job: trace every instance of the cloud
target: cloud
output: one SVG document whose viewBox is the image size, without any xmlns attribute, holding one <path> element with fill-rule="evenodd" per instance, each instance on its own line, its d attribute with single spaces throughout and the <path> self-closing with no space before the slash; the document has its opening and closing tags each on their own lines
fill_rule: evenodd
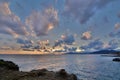
<svg viewBox="0 0 120 80">
<path fill-rule="evenodd" d="M 120 23 L 116 23 L 114 27 L 115 29 L 115 31 L 109 33 L 109 37 L 118 37 L 119 39 L 120 35 Z"/>
<path fill-rule="evenodd" d="M 108 35 L 111 37 L 115 37 L 120 38 L 120 31 L 116 31 L 118 32 L 112 32 Z"/>
<path fill-rule="evenodd" d="M 70 45 L 74 44 L 75 40 L 75 36 L 73 35 L 61 35 L 61 39 L 55 41 L 55 45 L 53 46 L 60 46 L 64 44 L 65 45 Z"/>
<path fill-rule="evenodd" d="M 20 44 L 21 48 L 29 48 L 33 47 L 33 45 L 34 41 L 26 39 L 18 38 L 16 39 L 18 44 Z"/>
<path fill-rule="evenodd" d="M 114 32 L 110 32 L 109 35 L 109 37 L 116 37 L 116 33 Z"/>
<path fill-rule="evenodd" d="M 83 33 L 81 39 L 84 40 L 88 40 L 92 39 L 91 31 L 87 31 Z"/>
<path fill-rule="evenodd" d="M 95 39 L 97 40 L 92 41 L 86 45 L 81 46 L 81 49 L 84 49 L 86 51 L 94 50 L 94 51 L 98 50 L 109 49 L 113 50 L 118 48 L 119 46 L 120 41 L 117 39 L 113 39 L 107 42 L 104 42 L 99 39 Z"/>
<path fill-rule="evenodd" d="M 23 25 L 22 22 L 21 22 L 19 17 L 17 16 L 12 12 L 11 11 L 9 8 L 9 3 L 5 2 L 1 2 L 0 5 L 0 33 L 3 33 L 11 35 L 28 35 L 28 31 L 27 33 L 24 23 Z"/>
<path fill-rule="evenodd" d="M 117 30 L 120 29 L 120 23 L 116 23 L 115 26 L 116 31 Z"/>
<path fill-rule="evenodd" d="M 33 33 L 31 33 L 37 35 L 35 36 L 40 36 L 48 34 L 48 30 L 49 31 L 54 28 L 54 27 L 58 25 L 58 16 L 57 11 L 53 8 L 49 8 L 47 9 L 46 9 L 40 12 L 36 11 L 34 11 L 31 15 L 27 17 L 26 21 L 26 25 L 30 27 L 30 28 Z"/>
<path fill-rule="evenodd" d="M 33 41 L 31 40 L 25 39 L 17 38 L 17 43 L 22 44 L 33 44 Z"/>
<path fill-rule="evenodd" d="M 41 41 L 37 41 L 37 44 L 41 46 L 46 46 L 50 44 L 49 40 L 41 40 L 43 41 L 39 40 Z"/>
<path fill-rule="evenodd" d="M 14 37 L 18 37 L 18 34 L 17 34 L 12 30 L 9 28 L 5 27 L 1 27 L 0 32 L 0 33 L 9 35 L 13 35 Z"/>
<path fill-rule="evenodd" d="M 66 0 L 65 3 L 65 9 L 63 13 L 63 15 L 70 17 L 72 16 L 73 18 L 77 20 L 82 24 L 86 23 L 92 16 L 94 16 L 95 13 L 99 10 L 104 7 L 109 3 L 114 0 Z"/>
<path fill-rule="evenodd" d="M 97 40 L 92 41 L 86 45 L 80 47 L 86 51 L 87 50 L 99 50 L 103 49 L 104 45 L 104 43 L 99 39 L 95 39 Z"/>
<path fill-rule="evenodd" d="M 110 41 L 109 40 L 108 46 L 109 44 L 108 49 L 115 49 L 119 47 L 119 40 L 115 39 L 114 39 Z"/>
<path fill-rule="evenodd" d="M 40 12 L 39 11 L 35 11 L 31 13 L 31 15 L 26 18 L 25 23 L 22 23 L 19 17 L 14 14 L 10 9 L 9 7 L 9 3 L 7 2 L 1 1 L 0 4 L 0 33 L 4 34 L 13 35 L 15 37 L 17 37 L 21 35 L 22 36 L 28 36 L 26 35 L 33 36 L 40 36 L 47 35 L 49 31 L 53 29 L 53 28 L 57 26 L 59 21 L 58 20 L 58 15 L 57 11 L 53 8 L 48 8 Z"/>
</svg>

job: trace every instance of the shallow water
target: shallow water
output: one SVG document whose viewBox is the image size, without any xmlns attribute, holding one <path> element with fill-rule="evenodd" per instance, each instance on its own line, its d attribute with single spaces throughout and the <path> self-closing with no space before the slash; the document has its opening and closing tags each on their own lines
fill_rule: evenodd
<svg viewBox="0 0 120 80">
<path fill-rule="evenodd" d="M 14 62 L 20 66 L 20 70 L 25 71 L 29 71 L 33 69 L 37 69 L 46 68 L 49 70 L 52 70 L 56 71 L 63 68 L 67 70 L 69 73 L 73 73 L 77 75 L 79 79 L 88 80 L 120 80 L 120 63 L 118 62 L 114 62 L 111 60 L 115 57 L 105 57 L 98 55 L 92 55 L 94 54 L 90 55 L 91 54 L 87 55 L 72 54 L 69 54 L 65 55 L 0 55 L 0 59 L 9 60 Z"/>
</svg>

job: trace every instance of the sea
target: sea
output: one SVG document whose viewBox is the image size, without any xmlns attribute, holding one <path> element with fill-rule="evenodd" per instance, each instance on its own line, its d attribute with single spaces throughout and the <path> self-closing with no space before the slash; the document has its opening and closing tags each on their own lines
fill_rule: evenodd
<svg viewBox="0 0 120 80">
<path fill-rule="evenodd" d="M 14 55 L 0 54 L 0 59 L 2 59 L 12 61 L 17 64 L 19 65 L 21 71 L 30 71 L 34 69 L 40 69 L 45 68 L 51 71 L 57 71 L 61 69 L 65 69 L 68 73 L 77 75 L 78 79 L 79 80 L 120 80 L 120 62 L 114 62 L 111 60 L 115 57 L 108 57 L 102 56 L 99 54 L 71 54 L 55 55 L 22 55 Z"/>
</svg>

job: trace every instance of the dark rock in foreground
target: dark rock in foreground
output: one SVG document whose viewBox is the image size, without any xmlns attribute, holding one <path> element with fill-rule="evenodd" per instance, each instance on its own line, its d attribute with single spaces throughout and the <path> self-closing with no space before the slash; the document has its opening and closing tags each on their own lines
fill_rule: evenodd
<svg viewBox="0 0 120 80">
<path fill-rule="evenodd" d="M 61 69 L 61 70 L 57 72 L 49 71 L 45 69 L 33 70 L 29 72 L 25 72 L 19 71 L 19 67 L 15 64 L 13 62 L 9 61 L 0 60 L 0 80 L 77 80 L 77 79 L 76 75 L 72 74 L 68 74 L 64 69 Z"/>
<path fill-rule="evenodd" d="M 114 58 L 113 61 L 120 62 L 120 58 Z"/>
<path fill-rule="evenodd" d="M 14 64 L 13 62 L 9 61 L 0 60 L 0 68 L 8 70 L 12 70 L 19 71 L 19 69 L 18 65 Z"/>
</svg>

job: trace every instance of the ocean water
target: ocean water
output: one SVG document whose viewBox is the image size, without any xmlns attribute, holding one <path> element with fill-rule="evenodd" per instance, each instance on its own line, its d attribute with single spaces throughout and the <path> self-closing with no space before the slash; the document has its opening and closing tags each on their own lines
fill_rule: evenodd
<svg viewBox="0 0 120 80">
<path fill-rule="evenodd" d="M 114 62 L 111 60 L 115 57 L 104 57 L 97 54 L 97 55 L 90 54 L 88 55 L 72 54 L 68 54 L 64 55 L 0 55 L 0 59 L 9 60 L 14 62 L 19 65 L 20 69 L 20 70 L 25 71 L 29 71 L 33 69 L 38 69 L 47 68 L 49 70 L 58 71 L 60 69 L 67 69 L 65 70 L 69 72 L 69 73 L 73 73 L 76 74 L 79 79 L 80 80 L 120 80 L 120 63 L 118 62 Z"/>
</svg>

